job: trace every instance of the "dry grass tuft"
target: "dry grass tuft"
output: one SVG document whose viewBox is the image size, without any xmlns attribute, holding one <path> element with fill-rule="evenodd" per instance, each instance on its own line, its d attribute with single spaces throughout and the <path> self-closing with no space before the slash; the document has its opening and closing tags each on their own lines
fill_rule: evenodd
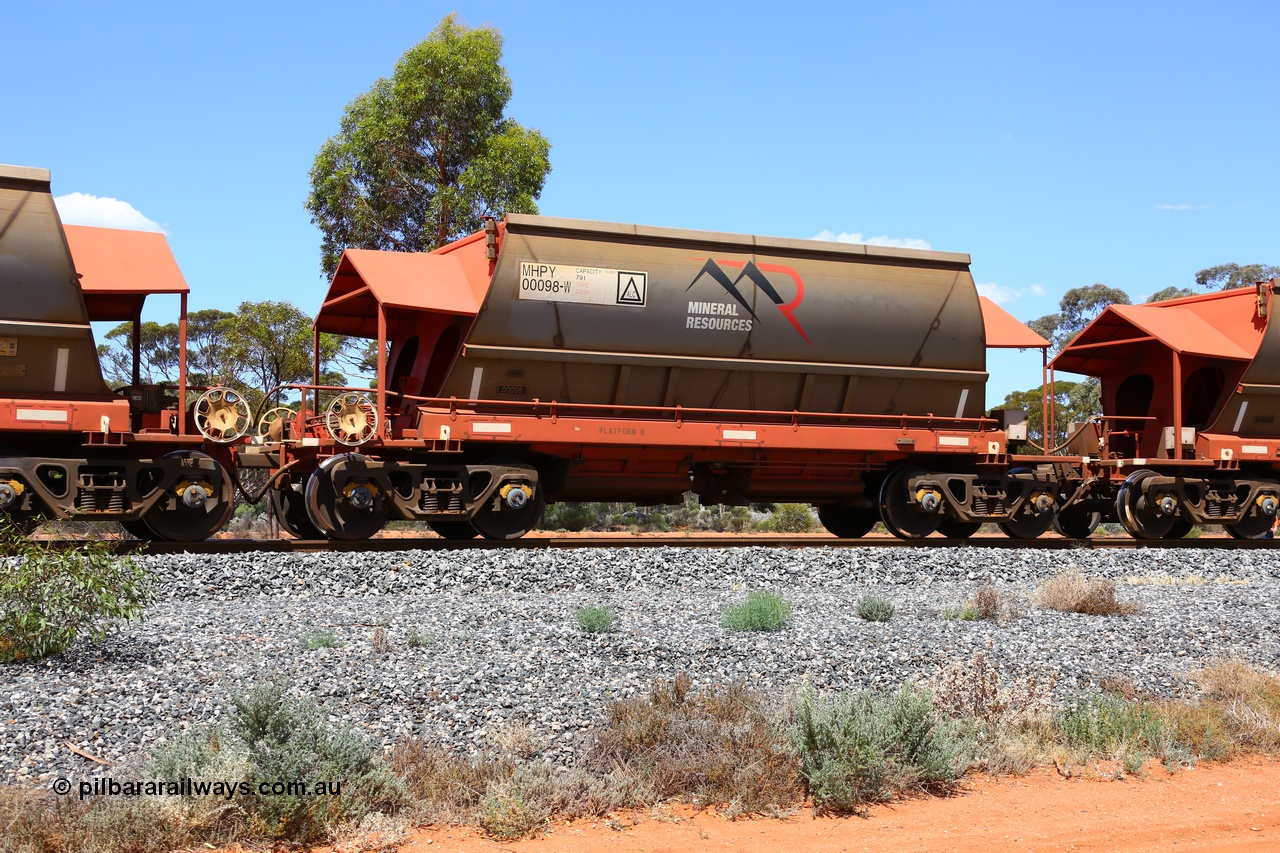
<svg viewBox="0 0 1280 853">
<path fill-rule="evenodd" d="M 515 769 L 512 761 L 490 755 L 468 758 L 453 755 L 438 747 L 415 738 L 398 744 L 389 755 L 390 767 L 405 783 L 409 793 L 416 799 L 428 821 L 443 823 L 461 823 L 470 819 L 474 811 L 484 800 L 490 784 L 505 782 L 511 778 Z"/>
<path fill-rule="evenodd" d="M 1047 609 L 1090 615 L 1119 616 L 1136 614 L 1143 611 L 1138 603 L 1120 601 L 1117 597 L 1115 583 L 1108 579 L 1090 579 L 1085 577 L 1077 567 L 1057 574 L 1042 584 L 1036 591 L 1033 597 L 1036 604 Z"/>
<path fill-rule="evenodd" d="M 682 674 L 670 682 L 656 682 L 648 698 L 615 702 L 588 758 L 588 765 L 613 774 L 615 782 L 636 790 L 650 790 L 656 800 L 685 796 L 702 805 L 725 805 L 731 816 L 790 806 L 798 800 L 801 788 L 797 761 L 781 723 L 765 709 L 761 696 L 739 685 L 700 695 L 693 694 L 688 676 Z"/>
<path fill-rule="evenodd" d="M 1268 673 L 1260 672 L 1238 661 L 1226 661 L 1211 665 L 1194 676 L 1209 700 L 1221 706 L 1225 723 L 1232 729 L 1236 740 L 1252 747 L 1267 751 L 1280 750 L 1280 678 Z"/>
</svg>

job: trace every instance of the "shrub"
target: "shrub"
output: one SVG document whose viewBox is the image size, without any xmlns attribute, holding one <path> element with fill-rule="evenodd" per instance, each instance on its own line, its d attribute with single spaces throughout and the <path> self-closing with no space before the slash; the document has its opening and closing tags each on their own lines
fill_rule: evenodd
<svg viewBox="0 0 1280 853">
<path fill-rule="evenodd" d="M 606 515 L 605 504 L 564 502 L 547 505 L 538 527 L 544 530 L 563 530 L 571 532 L 578 532 L 589 529 L 601 529 Z"/>
<path fill-rule="evenodd" d="M 1242 663 L 1229 661 L 1215 663 L 1194 676 L 1208 699 L 1220 708 L 1223 726 L 1231 730 L 1237 740 L 1261 750 L 1272 751 L 1280 750 L 1280 680 L 1273 675 L 1257 671 Z"/>
<path fill-rule="evenodd" d="M 942 617 L 946 620 L 975 621 L 983 619 L 982 614 L 972 603 L 968 603 L 960 605 L 951 605 L 944 608 Z"/>
<path fill-rule="evenodd" d="M 930 694 L 910 684 L 887 696 L 873 692 L 841 693 L 826 699 L 806 689 L 796 697 L 793 741 L 800 757 L 800 770 L 818 812 L 844 814 L 861 812 L 867 804 L 917 790 L 942 793 L 950 789 L 963 770 L 959 758 L 963 745 L 955 725 L 936 713 Z"/>
<path fill-rule="evenodd" d="M 332 630 L 324 629 L 317 629 L 304 634 L 301 639 L 302 646 L 308 650 L 316 650 L 322 648 L 332 648 L 341 646 L 342 644 Z"/>
<path fill-rule="evenodd" d="M 1157 708 L 1153 705 L 1111 697 L 1093 695 L 1076 699 L 1065 708 L 1058 717 L 1058 724 L 1067 745 L 1085 756 L 1099 756 L 1121 760 L 1129 771 L 1136 772 L 1146 758 L 1163 753 L 1167 744 L 1165 724 Z"/>
<path fill-rule="evenodd" d="M 774 509 L 768 523 L 769 530 L 781 533 L 792 533 L 807 532 L 813 529 L 815 525 L 813 513 L 809 505 L 794 503 L 785 503 L 779 505 Z"/>
<path fill-rule="evenodd" d="M 435 645 L 437 638 L 433 633 L 420 631 L 416 628 L 410 628 L 406 635 L 406 644 L 411 648 L 427 647 Z"/>
<path fill-rule="evenodd" d="M 467 758 L 453 756 L 436 746 L 416 738 L 398 744 L 390 753 L 389 760 L 392 769 L 425 811 L 425 817 L 434 822 L 447 823 L 471 820 L 473 811 L 484 800 L 489 784 L 507 781 L 514 772 L 514 764 L 505 758 L 483 755 Z"/>
<path fill-rule="evenodd" d="M 1108 579 L 1086 579 L 1077 567 L 1057 574 L 1042 584 L 1036 591 L 1034 598 L 1037 604 L 1048 609 L 1092 615 L 1132 615 L 1141 612 L 1141 606 L 1135 603 L 1121 602 L 1116 598 L 1116 584 Z"/>
<path fill-rule="evenodd" d="M 687 675 L 681 674 L 671 682 L 656 681 L 648 697 L 614 702 L 588 754 L 588 766 L 609 774 L 617 794 L 636 806 L 666 798 L 688 796 L 701 805 L 727 804 L 731 815 L 762 812 L 791 805 L 798 799 L 801 785 L 795 755 L 789 745 L 784 727 L 766 710 L 761 696 L 739 684 L 713 693 L 695 694 Z"/>
<path fill-rule="evenodd" d="M 153 759 L 151 775 L 158 778 L 220 782 L 231 779 L 249 782 L 249 790 L 237 792 L 234 799 L 249 834 L 310 844 L 326 838 L 331 828 L 342 822 L 357 822 L 373 811 L 392 812 L 405 800 L 402 784 L 376 761 L 371 747 L 355 731 L 332 727 L 315 703 L 293 698 L 284 682 L 272 681 L 234 698 L 232 711 L 225 725 L 196 731 Z M 323 782 L 331 793 L 325 795 L 290 791 L 280 794 L 259 794 L 259 784 L 303 782 L 312 789 Z M 191 797 L 191 808 L 209 807 L 209 797 Z"/>
<path fill-rule="evenodd" d="M 1048 711 L 1050 704 L 1050 693 L 1056 681 L 1044 684 L 1034 675 L 1010 687 L 1005 686 L 999 673 L 985 652 L 977 651 L 966 661 L 953 663 L 943 668 L 930 683 L 935 706 L 941 712 L 952 718 L 974 720 L 989 724 L 1000 724 L 1016 718 L 1031 716 Z"/>
<path fill-rule="evenodd" d="M 581 630 L 587 633 L 606 633 L 612 631 L 616 625 L 617 617 L 616 612 L 608 606 L 596 605 L 589 605 L 579 609 L 576 614 L 577 622 Z"/>
<path fill-rule="evenodd" d="M 745 602 L 739 605 L 730 605 L 723 610 L 722 623 L 725 627 L 735 631 L 778 631 L 790 618 L 792 609 L 790 604 L 778 594 L 767 591 L 756 591 L 749 594 Z"/>
<path fill-rule="evenodd" d="M 493 838 L 504 840 L 514 840 L 532 835 L 549 821 L 552 809 L 538 796 L 538 791 L 519 784 L 518 779 L 490 785 L 482 806 L 479 822 L 482 829 Z"/>
<path fill-rule="evenodd" d="M 876 596 L 868 595 L 862 597 L 857 603 L 856 610 L 859 617 L 867 621 L 882 622 L 889 622 L 895 614 L 895 606 L 886 599 Z"/>
<path fill-rule="evenodd" d="M 28 540 L 0 515 L 0 548 L 7 557 L 0 557 L 0 662 L 12 662 L 60 653 L 80 637 L 101 643 L 117 627 L 120 620 L 138 619 L 154 596 L 150 574 L 128 557 L 113 556 L 106 542 L 88 542 L 63 551 Z"/>
<path fill-rule="evenodd" d="M 1003 594 L 991 584 L 983 584 L 970 600 L 960 605 L 945 608 L 943 614 L 945 620 L 958 619 L 964 621 L 990 620 L 997 621 L 1017 619 L 1026 614 L 1012 595 Z"/>
<path fill-rule="evenodd" d="M 392 648 L 386 627 L 379 625 L 371 632 L 369 640 L 371 647 L 376 654 L 385 654 L 391 651 Z"/>
</svg>

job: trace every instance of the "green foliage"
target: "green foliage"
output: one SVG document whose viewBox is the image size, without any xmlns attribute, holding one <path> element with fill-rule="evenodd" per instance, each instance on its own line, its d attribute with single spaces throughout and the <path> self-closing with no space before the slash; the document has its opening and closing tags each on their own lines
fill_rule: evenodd
<svg viewBox="0 0 1280 853">
<path fill-rule="evenodd" d="M 401 783 L 376 761 L 371 747 L 354 731 L 332 727 L 315 703 L 294 698 L 283 681 L 270 681 L 234 698 L 232 714 L 223 726 L 195 731 L 153 759 L 151 775 L 160 778 L 223 781 L 229 778 L 249 782 L 249 791 L 239 790 L 234 798 L 253 836 L 312 844 L 325 838 L 331 828 L 342 822 L 356 822 L 371 811 L 392 812 L 406 797 Z M 261 793 L 259 785 L 298 781 L 310 786 L 308 792 Z M 192 797 L 189 805 L 198 808 L 207 797 Z M 330 792 L 319 795 L 312 792 L 323 782 Z"/>
<path fill-rule="evenodd" d="M 599 529 L 606 514 L 604 509 L 608 504 L 600 503 L 561 502 L 548 505 L 538 528 L 546 530 L 565 530 L 571 532 L 578 532 L 589 529 Z"/>
<path fill-rule="evenodd" d="M 106 542 L 90 542 L 62 551 L 26 539 L 0 515 L 0 551 L 8 557 L 0 559 L 0 662 L 12 662 L 60 653 L 80 637 L 99 643 L 118 627 L 118 621 L 139 618 L 153 597 L 152 577 L 131 559 L 112 555 Z"/>
<path fill-rule="evenodd" d="M 1072 340 L 1110 304 L 1131 305 L 1129 295 L 1122 290 L 1101 284 L 1094 284 L 1089 286 L 1068 289 L 1060 301 L 1060 311 L 1029 322 L 1030 327 L 1053 344 L 1052 352 L 1056 353 Z"/>
<path fill-rule="evenodd" d="M 489 792 L 482 804 L 479 820 L 480 827 L 491 837 L 502 840 L 513 840 L 528 837 L 546 824 L 551 816 L 551 809 L 532 791 L 524 790 L 518 784 L 498 783 L 489 787 Z"/>
<path fill-rule="evenodd" d="M 301 642 L 304 648 L 311 651 L 323 648 L 329 648 L 340 647 L 342 644 L 333 631 L 326 629 L 317 629 L 302 635 Z"/>
<path fill-rule="evenodd" d="M 785 503 L 777 506 L 773 511 L 768 523 L 769 529 L 779 533 L 797 533 L 811 531 L 815 525 L 813 514 L 809 505 L 796 503 Z"/>
<path fill-rule="evenodd" d="M 725 531 L 740 532 L 751 529 L 753 525 L 751 510 L 745 507 L 703 506 L 696 495 L 691 492 L 685 494 L 681 504 L 640 507 L 633 503 L 621 502 L 565 502 L 549 505 L 538 528 L 544 530 L 578 532 L 586 530 L 605 531 L 628 529 L 637 532 L 665 532 L 675 529 Z"/>
<path fill-rule="evenodd" d="M 1189 288 L 1181 288 L 1174 286 L 1168 286 L 1152 294 L 1147 298 L 1146 303 L 1152 303 L 1179 299 L 1197 295 L 1197 292 Z"/>
<path fill-rule="evenodd" d="M 1058 726 L 1067 745 L 1086 757 L 1120 758 L 1131 772 L 1137 772 L 1146 758 L 1164 753 L 1169 745 L 1164 718 L 1156 707 L 1147 703 L 1106 696 L 1093 695 L 1074 700 L 1058 715 Z"/>
<path fill-rule="evenodd" d="M 142 323 L 140 331 L 139 381 L 144 384 L 175 383 L 178 379 L 179 328 L 177 323 L 163 324 L 147 321 Z M 120 323 L 105 334 L 105 339 L 110 342 L 99 345 L 98 353 L 106 382 L 112 387 L 132 385 L 132 354 L 133 322 Z"/>
<path fill-rule="evenodd" d="M 428 632 L 422 632 L 415 628 L 408 630 L 406 637 L 406 644 L 411 648 L 429 647 L 435 645 L 437 641 L 435 634 Z"/>
<path fill-rule="evenodd" d="M 945 792 L 964 770 L 960 760 L 963 743 L 954 724 L 937 714 L 929 693 L 908 685 L 889 695 L 871 692 L 841 693 L 826 699 L 806 689 L 796 697 L 793 741 L 800 757 L 800 769 L 819 812 L 843 814 L 860 812 L 868 804 L 916 790 Z"/>
<path fill-rule="evenodd" d="M 882 622 L 889 622 L 895 614 L 895 607 L 891 602 L 884 598 L 867 594 L 858 600 L 856 607 L 857 614 L 860 618 L 867 621 Z"/>
<path fill-rule="evenodd" d="M 310 171 L 311 191 L 306 205 L 323 236 L 321 265 L 327 277 L 333 273 L 344 248 L 351 247 L 424 252 L 481 228 L 484 215 L 537 212 L 536 201 L 550 167 L 548 142 L 537 130 L 527 129 L 503 115 L 513 89 L 501 62 L 503 36 L 493 27 L 468 28 L 452 14 L 443 19 L 430 35 L 401 56 L 391 77 L 378 79 L 371 89 L 346 105 L 339 132 L 323 144 Z"/>
<path fill-rule="evenodd" d="M 1068 439 L 1067 428 L 1069 423 L 1083 423 L 1093 416 L 1101 413 L 1100 384 L 1094 377 L 1079 382 L 1055 381 L 1054 386 L 1055 416 L 1055 427 L 1052 446 L 1057 446 Z M 1041 403 L 1043 387 L 1009 393 L 998 408 L 1028 411 L 1028 438 L 1040 445 L 1044 435 L 1044 415 Z"/>
<path fill-rule="evenodd" d="M 601 605 L 589 605 L 579 609 L 576 614 L 576 620 L 581 630 L 587 633 L 606 633 L 612 631 L 615 627 L 617 620 L 616 612 L 610 607 Z"/>
<path fill-rule="evenodd" d="M 971 602 L 959 605 L 950 605 L 943 608 L 943 619 L 950 621 L 954 620 L 965 621 L 978 621 L 984 618 L 981 612 Z"/>
<path fill-rule="evenodd" d="M 792 606 L 778 594 L 767 591 L 755 591 L 750 593 L 743 604 L 726 606 L 722 615 L 722 623 L 725 627 L 735 631 L 779 631 L 791 617 Z"/>
<path fill-rule="evenodd" d="M 313 319 L 289 302 L 242 302 L 235 315 L 221 325 L 229 360 L 237 369 L 237 385 L 256 404 L 266 392 L 280 384 L 310 382 L 313 375 Z M 320 341 L 322 366 L 332 363 L 343 346 L 343 340 L 337 336 L 323 334 Z"/>
<path fill-rule="evenodd" d="M 1280 276 L 1280 266 L 1261 264 L 1240 265 L 1233 263 L 1227 263 L 1200 270 L 1195 275 L 1195 282 L 1203 287 L 1225 290 L 1234 288 L 1251 286 L 1255 281 L 1266 281 Z"/>
<path fill-rule="evenodd" d="M 790 806 L 798 799 L 800 785 L 795 755 L 776 716 L 767 711 L 760 695 L 738 684 L 715 692 L 695 693 L 687 675 L 681 674 L 671 681 L 656 681 L 648 697 L 618 701 L 609 708 L 608 717 L 588 755 L 588 766 L 606 772 L 627 802 L 636 803 L 674 797 L 690 797 L 698 805 L 728 805 L 730 816 Z"/>
<path fill-rule="evenodd" d="M 242 302 L 235 313 L 209 309 L 189 314 L 187 343 L 188 383 L 194 386 L 225 384 L 242 392 L 255 405 L 269 389 L 283 383 L 310 382 L 313 372 L 313 319 L 289 302 Z M 141 327 L 140 381 L 147 385 L 178 382 L 179 329 L 176 323 L 164 325 L 145 321 Z M 126 322 L 112 329 L 97 350 L 105 378 L 112 387 L 132 384 L 132 322 Z M 321 336 L 321 356 L 322 380 L 331 384 L 345 384 L 345 377 L 333 369 L 350 361 L 353 370 L 359 370 L 359 353 L 353 354 L 354 341 L 327 333 Z"/>
</svg>

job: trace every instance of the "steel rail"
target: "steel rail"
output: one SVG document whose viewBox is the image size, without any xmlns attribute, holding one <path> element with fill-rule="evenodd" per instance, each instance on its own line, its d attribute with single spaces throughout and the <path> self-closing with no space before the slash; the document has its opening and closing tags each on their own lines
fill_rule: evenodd
<svg viewBox="0 0 1280 853">
<path fill-rule="evenodd" d="M 130 540 L 105 540 L 115 553 L 169 554 L 174 553 L 246 553 L 258 551 L 281 553 L 475 550 L 479 549 L 570 550 L 589 548 L 728 548 L 761 547 L 797 549 L 804 548 L 947 548 L 968 547 L 990 549 L 1093 550 L 1169 548 L 1191 550 L 1266 549 L 1277 546 L 1276 540 L 1237 540 L 1221 536 L 1178 540 L 1135 540 L 1130 538 L 1110 537 L 1077 540 L 1054 537 L 1028 540 L 981 536 L 968 539 L 929 538 L 922 540 L 902 540 L 891 538 L 841 539 L 817 536 L 727 536 L 653 537 L 640 535 L 629 537 L 533 537 L 504 541 L 480 539 L 450 540 L 434 537 L 377 538 L 355 542 L 324 540 L 262 539 L 214 539 L 191 543 Z M 47 540 L 48 547 L 71 550 L 87 540 Z"/>
</svg>

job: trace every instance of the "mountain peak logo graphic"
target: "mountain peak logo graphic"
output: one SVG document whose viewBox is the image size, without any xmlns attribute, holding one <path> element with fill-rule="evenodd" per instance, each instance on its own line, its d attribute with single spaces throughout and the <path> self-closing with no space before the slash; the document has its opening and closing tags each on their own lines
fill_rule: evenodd
<svg viewBox="0 0 1280 853">
<path fill-rule="evenodd" d="M 685 292 L 687 292 L 705 276 L 711 277 L 740 305 L 755 319 L 759 318 L 738 288 L 739 283 L 746 279 L 767 296 L 807 343 L 813 345 L 794 313 L 804 300 L 804 281 L 795 270 L 781 265 L 708 258 Z M 795 283 L 796 295 L 790 302 L 785 302 L 765 273 L 785 274 Z M 741 271 L 731 280 L 724 267 Z"/>
</svg>

